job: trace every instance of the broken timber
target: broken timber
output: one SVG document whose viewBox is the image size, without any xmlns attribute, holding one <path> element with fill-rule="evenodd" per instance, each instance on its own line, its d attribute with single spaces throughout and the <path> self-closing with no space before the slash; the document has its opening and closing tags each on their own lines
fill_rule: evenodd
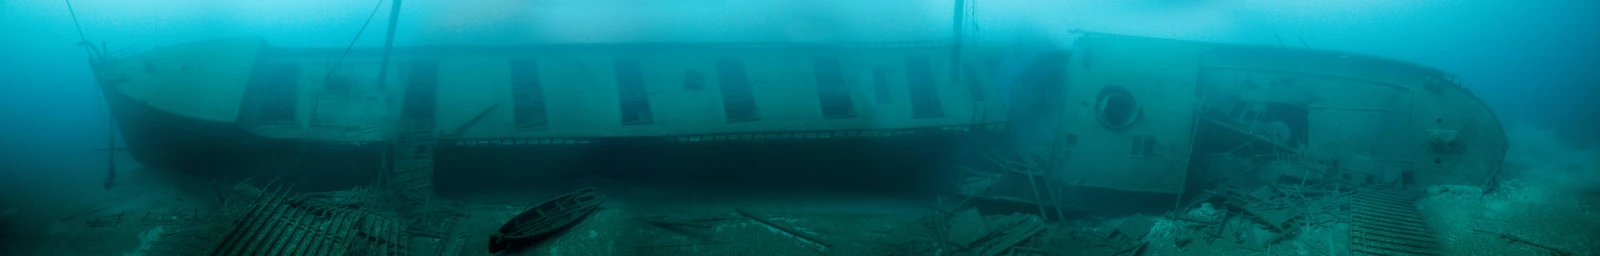
<svg viewBox="0 0 1600 256">
<path fill-rule="evenodd" d="M 1002 218 L 1016 220 L 1010 221 L 967 244 L 962 248 L 952 253 L 970 252 L 982 256 L 990 256 L 1001 255 L 1026 242 L 1031 238 L 1049 229 L 1039 221 L 1037 217 L 1019 214 Z"/>
<path fill-rule="evenodd" d="M 788 226 L 775 223 L 750 213 L 742 209 L 734 209 L 737 213 L 743 216 L 765 225 L 784 232 L 806 241 L 820 245 L 826 248 L 833 245 L 823 240 Z"/>
<path fill-rule="evenodd" d="M 1513 243 L 1521 243 L 1547 250 L 1551 251 L 1553 254 L 1565 256 L 1577 255 L 1577 254 L 1555 247 L 1539 243 L 1514 235 L 1507 233 L 1498 233 L 1475 229 L 1472 231 L 1483 233 L 1496 235 L 1498 238 L 1505 239 Z"/>
</svg>

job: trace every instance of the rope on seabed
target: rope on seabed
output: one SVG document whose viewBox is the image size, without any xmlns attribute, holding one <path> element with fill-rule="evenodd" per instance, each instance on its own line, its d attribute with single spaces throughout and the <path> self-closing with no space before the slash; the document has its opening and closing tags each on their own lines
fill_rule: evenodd
<svg viewBox="0 0 1600 256">
<path fill-rule="evenodd" d="M 334 70 L 339 66 L 348 54 L 365 30 L 370 23 L 371 19 L 375 17 L 376 12 L 380 10 L 385 0 L 378 0 L 377 3 L 371 12 L 361 28 L 343 52 L 338 60 L 328 67 L 328 68 L 324 82 L 330 80 Z"/>
</svg>

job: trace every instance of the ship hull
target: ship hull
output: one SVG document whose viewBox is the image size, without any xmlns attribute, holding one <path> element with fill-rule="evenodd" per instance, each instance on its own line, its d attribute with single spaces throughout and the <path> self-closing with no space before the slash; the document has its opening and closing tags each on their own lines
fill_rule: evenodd
<svg viewBox="0 0 1600 256">
<path fill-rule="evenodd" d="M 685 136 L 567 139 L 567 143 L 497 144 L 518 139 L 442 139 L 435 151 L 435 185 L 441 194 L 460 195 L 502 188 L 524 187 L 533 184 L 596 175 L 631 183 L 776 186 L 852 188 L 901 191 L 939 190 L 945 188 L 925 186 L 945 177 L 948 172 L 938 171 L 946 163 L 927 159 L 952 159 L 971 152 L 954 152 L 962 146 L 989 143 L 1002 134 L 1003 124 L 976 125 L 962 132 L 889 130 L 856 132 L 896 135 L 828 138 L 803 138 L 815 132 L 777 132 L 765 134 L 773 139 L 715 139 L 719 134 L 700 135 L 708 141 L 677 141 Z M 384 164 L 389 143 L 346 143 L 269 138 L 252 134 L 235 125 L 188 118 L 156 109 L 111 90 L 110 101 L 130 153 L 142 165 L 171 169 L 217 181 L 268 180 L 275 179 L 308 190 L 332 190 L 371 184 Z M 971 129 L 992 129 L 986 132 L 972 132 Z M 739 138 L 742 134 L 720 134 Z"/>
<path fill-rule="evenodd" d="M 107 98 L 129 152 L 141 165 L 175 170 L 218 181 L 239 181 L 253 178 L 264 179 L 283 177 L 282 181 L 298 184 L 305 188 L 320 188 L 335 189 L 368 183 L 376 176 L 370 172 L 381 164 L 382 152 L 388 147 L 383 144 L 354 145 L 319 142 L 304 142 L 288 139 L 267 138 L 250 133 L 231 123 L 211 122 L 165 112 L 142 103 L 116 90 L 107 90 Z"/>
<path fill-rule="evenodd" d="M 1318 178 L 1405 185 L 1486 184 L 1498 174 L 1507 144 L 1499 119 L 1452 75 L 1426 66 L 1379 57 L 1307 49 L 1217 44 L 1090 33 L 1074 42 L 1072 51 L 1020 58 L 1003 46 L 981 47 L 946 60 L 949 45 L 555 45 L 419 48 L 396 51 L 391 62 L 366 59 L 346 64 L 326 63 L 335 50 L 278 48 L 257 39 L 214 40 L 163 48 L 96 68 L 103 81 L 128 81 L 107 86 L 111 103 L 139 162 L 220 178 L 282 177 L 302 186 L 337 188 L 376 183 L 398 189 L 452 193 L 565 182 L 589 174 L 639 182 L 770 187 L 775 184 L 872 188 L 938 186 L 951 169 L 1004 169 L 1009 163 L 987 163 L 973 153 L 1018 147 L 1048 182 L 1072 186 L 1164 194 L 1194 192 L 1191 160 L 1194 155 L 1277 156 L 1252 165 L 1299 166 L 1275 171 L 1284 175 L 1322 173 Z M 1202 171 L 1227 178 L 1256 168 Z"/>
</svg>

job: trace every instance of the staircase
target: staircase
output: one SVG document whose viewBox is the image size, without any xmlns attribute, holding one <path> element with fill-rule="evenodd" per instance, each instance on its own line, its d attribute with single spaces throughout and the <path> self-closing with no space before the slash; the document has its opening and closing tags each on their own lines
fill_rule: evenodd
<svg viewBox="0 0 1600 256">
<path fill-rule="evenodd" d="M 393 166 L 387 170 L 383 184 L 391 197 L 392 206 L 404 217 L 404 228 L 409 235 L 409 240 L 414 254 L 427 255 L 447 255 L 459 250 L 462 241 L 458 237 L 456 223 L 463 214 L 456 211 L 458 207 L 448 200 L 436 197 L 432 189 L 434 172 L 435 126 L 432 121 L 413 119 L 407 119 L 399 122 L 393 144 Z"/>
<path fill-rule="evenodd" d="M 433 135 L 434 125 L 432 121 L 416 120 L 404 120 L 399 123 L 393 146 L 393 165 L 385 176 L 384 185 L 388 190 L 406 198 L 425 201 L 432 196 L 433 172 L 434 163 L 433 159 L 436 142 Z"/>
</svg>

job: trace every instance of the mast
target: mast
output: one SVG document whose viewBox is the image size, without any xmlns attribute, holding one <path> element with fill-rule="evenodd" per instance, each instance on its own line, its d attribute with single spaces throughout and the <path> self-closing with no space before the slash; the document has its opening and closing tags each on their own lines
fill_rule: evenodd
<svg viewBox="0 0 1600 256">
<path fill-rule="evenodd" d="M 953 21 L 952 25 L 953 31 L 953 38 L 950 73 L 951 75 L 951 83 L 955 83 L 959 77 L 961 49 L 963 38 L 963 31 L 964 17 L 963 13 L 965 9 L 965 0 L 955 0 L 953 10 Z"/>
<path fill-rule="evenodd" d="M 393 202 L 398 202 L 402 212 L 407 212 L 408 218 L 427 219 L 413 214 L 424 214 L 440 209 L 435 207 L 440 203 L 434 202 L 433 184 L 434 162 L 433 146 L 437 143 L 434 136 L 436 128 L 431 116 L 424 118 L 408 118 L 407 108 L 415 107 L 412 102 L 412 95 L 407 95 L 400 106 L 401 112 L 389 148 L 384 154 L 379 172 L 379 185 L 392 196 Z M 393 0 L 377 86 L 377 90 L 384 90 L 393 45 L 393 41 L 402 0 Z M 413 88 L 404 88 L 402 94 L 411 94 Z"/>
<path fill-rule="evenodd" d="M 402 0 L 393 0 L 390 14 L 382 59 L 380 66 L 376 88 L 383 91 L 386 87 L 385 81 L 386 81 L 391 52 Z"/>
</svg>

